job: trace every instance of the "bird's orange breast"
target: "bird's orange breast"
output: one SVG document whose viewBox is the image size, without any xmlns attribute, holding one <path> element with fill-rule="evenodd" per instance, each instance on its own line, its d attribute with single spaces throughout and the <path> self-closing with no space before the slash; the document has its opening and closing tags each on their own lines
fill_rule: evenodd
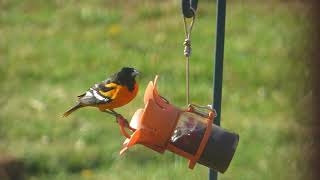
<svg viewBox="0 0 320 180">
<path fill-rule="evenodd" d="M 101 110 L 118 108 L 119 107 L 123 106 L 127 104 L 133 99 L 134 99 L 137 94 L 138 90 L 138 85 L 139 84 L 135 83 L 133 91 L 129 91 L 129 89 L 125 86 L 117 86 L 115 90 L 114 91 L 112 98 L 111 97 L 112 101 L 111 102 L 106 104 L 100 105 L 99 104 L 99 109 Z"/>
</svg>

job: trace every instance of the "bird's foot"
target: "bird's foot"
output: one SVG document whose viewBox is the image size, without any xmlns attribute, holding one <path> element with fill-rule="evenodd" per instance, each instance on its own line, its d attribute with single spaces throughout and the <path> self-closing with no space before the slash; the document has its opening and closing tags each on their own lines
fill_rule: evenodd
<svg viewBox="0 0 320 180">
<path fill-rule="evenodd" d="M 117 114 L 116 118 L 116 122 L 120 125 L 124 127 L 129 127 L 129 123 L 128 122 L 122 115 L 118 114 Z"/>
<path fill-rule="evenodd" d="M 114 116 L 115 116 L 116 120 L 116 122 L 120 125 L 124 127 L 126 127 L 130 128 L 128 121 L 120 114 L 116 112 L 113 110 L 107 110 L 103 111 L 105 112 Z"/>
</svg>

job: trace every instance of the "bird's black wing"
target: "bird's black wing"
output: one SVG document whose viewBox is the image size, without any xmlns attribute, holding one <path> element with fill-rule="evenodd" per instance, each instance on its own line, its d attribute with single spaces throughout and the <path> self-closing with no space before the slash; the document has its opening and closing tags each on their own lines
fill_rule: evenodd
<svg viewBox="0 0 320 180">
<path fill-rule="evenodd" d="M 100 104 L 104 104 L 108 103 L 112 101 L 112 98 L 108 92 L 111 92 L 116 87 L 109 87 L 106 85 L 110 83 L 107 80 L 100 83 L 98 83 L 93 86 L 88 90 L 84 93 L 78 96 L 79 97 L 79 101 L 83 104 L 88 105 Z"/>
<path fill-rule="evenodd" d="M 109 86 L 107 85 L 114 84 L 118 84 L 117 79 L 117 73 L 115 73 L 105 80 L 100 83 L 98 83 L 93 86 L 84 93 L 78 96 L 79 100 L 81 103 L 90 105 L 95 104 L 101 104 L 108 103 L 112 101 L 112 96 L 111 98 L 112 90 L 116 89 L 115 88 L 114 86 Z"/>
</svg>

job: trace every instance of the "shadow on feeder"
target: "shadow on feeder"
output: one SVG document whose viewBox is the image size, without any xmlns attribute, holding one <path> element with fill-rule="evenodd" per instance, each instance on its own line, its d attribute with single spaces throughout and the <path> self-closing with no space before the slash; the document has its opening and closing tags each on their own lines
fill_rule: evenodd
<svg viewBox="0 0 320 180">
<path fill-rule="evenodd" d="M 210 168 L 218 171 L 222 173 L 226 171 L 231 161 L 236 149 L 240 137 L 237 134 L 229 132 L 213 124 L 214 119 L 216 115 L 214 110 L 207 107 L 205 108 L 194 105 L 189 105 L 188 109 L 184 110 L 178 108 L 171 104 L 159 94 L 156 87 L 158 75 L 153 82 L 149 82 L 149 84 L 145 91 L 144 100 L 145 107 L 136 111 L 131 120 L 129 128 L 133 133 L 130 135 L 126 132 L 125 127 L 128 127 L 123 123 L 119 123 L 120 129 L 123 135 L 127 138 L 123 144 L 123 147 L 119 154 L 122 154 L 132 146 L 136 144 L 141 144 L 157 152 L 162 153 L 167 150 L 186 158 L 189 159 L 189 168 L 192 170 L 197 162 Z M 124 122 L 121 120 L 117 122 Z"/>
</svg>

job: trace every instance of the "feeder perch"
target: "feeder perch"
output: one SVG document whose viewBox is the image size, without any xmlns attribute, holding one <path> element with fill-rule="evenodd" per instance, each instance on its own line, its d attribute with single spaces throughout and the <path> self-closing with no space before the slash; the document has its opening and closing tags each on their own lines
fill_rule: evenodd
<svg viewBox="0 0 320 180">
<path fill-rule="evenodd" d="M 132 118 L 128 128 L 133 132 L 131 135 L 126 132 L 124 123 L 119 123 L 120 129 L 122 133 L 127 139 L 124 141 L 122 150 L 119 152 L 122 154 L 135 144 L 141 144 L 159 153 L 164 153 L 166 149 L 185 158 L 189 159 L 189 168 L 192 170 L 197 162 L 210 168 L 221 172 L 225 172 L 229 165 L 236 149 L 239 138 L 238 135 L 227 131 L 213 124 L 216 114 L 213 109 L 200 107 L 195 105 L 191 105 L 185 110 L 180 109 L 169 103 L 166 99 L 159 95 L 156 87 L 158 76 L 156 76 L 154 82 L 149 82 L 144 95 L 144 108 L 136 111 Z"/>
</svg>

